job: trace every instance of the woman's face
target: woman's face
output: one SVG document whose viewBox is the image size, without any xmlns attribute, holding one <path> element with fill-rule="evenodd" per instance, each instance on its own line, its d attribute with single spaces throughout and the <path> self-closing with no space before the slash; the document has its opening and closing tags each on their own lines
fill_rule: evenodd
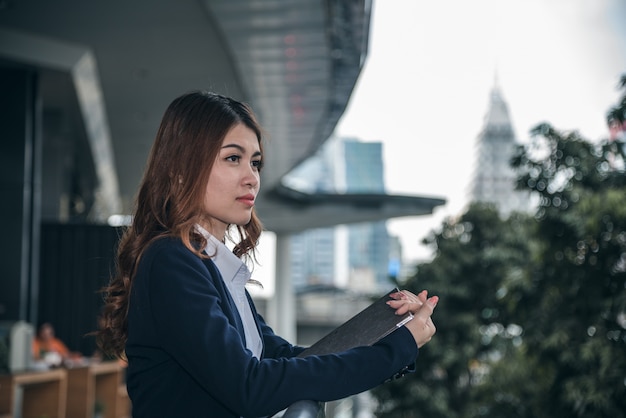
<svg viewBox="0 0 626 418">
<path fill-rule="evenodd" d="M 250 221 L 252 211 L 260 185 L 260 171 L 262 159 L 259 142 L 254 132 L 243 124 L 237 124 L 226 135 L 211 172 L 206 187 L 204 202 L 205 215 L 210 223 L 202 226 L 218 239 L 223 240 L 228 226 L 232 224 L 243 226 Z"/>
</svg>

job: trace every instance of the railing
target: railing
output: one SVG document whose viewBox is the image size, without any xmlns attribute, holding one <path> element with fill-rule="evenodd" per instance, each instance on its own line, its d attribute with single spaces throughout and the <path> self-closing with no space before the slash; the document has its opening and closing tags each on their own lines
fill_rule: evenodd
<svg viewBox="0 0 626 418">
<path fill-rule="evenodd" d="M 325 418 L 325 403 L 313 401 L 298 401 L 293 404 L 288 408 L 287 408 L 281 418 Z"/>
</svg>

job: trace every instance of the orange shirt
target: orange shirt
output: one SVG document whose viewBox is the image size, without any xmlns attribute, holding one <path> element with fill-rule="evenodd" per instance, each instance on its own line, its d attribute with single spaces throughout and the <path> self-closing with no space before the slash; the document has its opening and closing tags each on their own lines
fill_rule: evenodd
<svg viewBox="0 0 626 418">
<path fill-rule="evenodd" d="M 64 358 L 69 355 L 69 350 L 61 340 L 54 338 L 45 342 L 35 338 L 33 341 L 32 349 L 34 358 L 41 359 L 46 352 L 56 352 Z"/>
</svg>

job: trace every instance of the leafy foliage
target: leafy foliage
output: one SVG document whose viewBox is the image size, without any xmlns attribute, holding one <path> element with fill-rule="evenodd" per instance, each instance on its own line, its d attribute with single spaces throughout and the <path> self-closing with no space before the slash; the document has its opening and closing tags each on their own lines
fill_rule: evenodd
<svg viewBox="0 0 626 418">
<path fill-rule="evenodd" d="M 530 255 L 526 238 L 533 218 L 515 214 L 505 221 L 500 218 L 495 206 L 475 204 L 458 220 L 450 219 L 445 221 L 440 233 L 432 235 L 425 240 L 437 248 L 437 254 L 432 262 L 420 265 L 414 279 L 402 286 L 416 293 L 424 289 L 435 289 L 440 298 L 435 317 L 437 336 L 420 352 L 417 372 L 401 380 L 380 387 L 374 392 L 380 401 L 379 417 L 463 417 L 474 401 L 474 389 L 483 384 L 486 370 L 483 363 L 498 353 L 498 347 L 502 344 L 506 345 L 519 336 L 520 328 L 512 324 L 506 325 L 506 308 L 501 299 L 504 289 L 500 289 L 502 278 L 514 282 L 523 279 L 525 263 Z"/>
<path fill-rule="evenodd" d="M 533 353 L 536 368 L 550 371 L 548 378 L 552 383 L 546 392 L 532 400 L 542 412 L 534 411 L 534 416 L 624 416 L 626 409 L 626 322 L 621 319 L 626 313 L 626 177 L 623 171 L 615 169 L 616 163 L 624 160 L 623 147 L 620 142 L 608 142 L 595 146 L 583 140 L 577 133 L 562 134 L 546 124 L 535 128 L 535 146 L 551 150 L 547 157 L 534 159 L 524 152 L 513 163 L 524 173 L 519 180 L 541 197 L 536 217 L 538 227 L 533 239 L 538 248 L 528 283 L 511 291 L 512 296 L 520 302 L 514 313 L 524 327 L 524 343 L 528 353 Z"/>
<path fill-rule="evenodd" d="M 540 124 L 534 129 L 532 143 L 519 149 L 511 164 L 519 173 L 517 188 L 530 191 L 539 199 L 536 214 L 513 214 L 505 220 L 500 217 L 496 207 L 475 203 L 457 219 L 446 219 L 438 232 L 433 232 L 424 240 L 436 249 L 433 261 L 418 265 L 416 274 L 402 286 L 417 293 L 425 287 L 442 298 L 433 317 L 438 331 L 433 340 L 421 350 L 416 373 L 378 388 L 374 393 L 379 400 L 378 416 L 385 417 L 626 417 L 626 184 L 624 144 L 619 138 L 593 145 L 575 132 L 560 132 L 548 124 Z M 607 124 L 624 123 L 626 96 L 607 113 Z M 625 75 L 620 86 L 626 90 Z"/>
</svg>

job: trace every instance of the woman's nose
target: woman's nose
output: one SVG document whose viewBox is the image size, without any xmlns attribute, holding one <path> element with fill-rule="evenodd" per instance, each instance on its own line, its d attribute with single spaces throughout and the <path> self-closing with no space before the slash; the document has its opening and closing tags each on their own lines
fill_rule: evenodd
<svg viewBox="0 0 626 418">
<path fill-rule="evenodd" d="M 259 186 L 260 182 L 260 176 L 258 171 L 254 167 L 250 166 L 244 178 L 244 182 L 245 184 L 250 186 L 256 188 Z"/>
</svg>

